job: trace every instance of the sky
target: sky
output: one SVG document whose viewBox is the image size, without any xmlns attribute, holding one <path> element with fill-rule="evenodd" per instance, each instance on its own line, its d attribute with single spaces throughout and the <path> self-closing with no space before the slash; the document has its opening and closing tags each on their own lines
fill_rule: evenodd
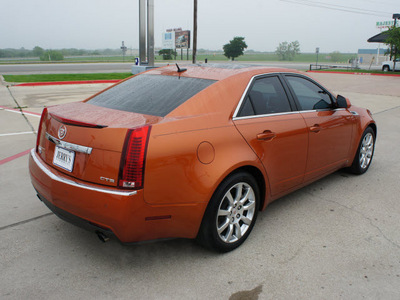
<svg viewBox="0 0 400 300">
<path fill-rule="evenodd" d="M 392 20 L 392 13 L 400 13 L 400 0 L 198 0 L 198 49 L 221 50 L 223 46 L 236 36 L 243 36 L 248 46 L 247 50 L 264 51 L 275 51 L 280 42 L 299 40 L 301 52 L 314 52 L 317 46 L 322 54 L 337 51 L 344 53 L 354 53 L 361 48 L 375 49 L 378 45 L 365 42 L 368 38 L 380 32 L 376 27 L 376 22 Z M 122 40 L 128 48 L 138 48 L 138 0 L 0 0 L 0 48 L 22 48 L 31 49 L 37 45 L 45 49 L 75 48 L 84 49 L 120 48 Z M 155 47 L 161 47 L 163 32 L 169 28 L 193 29 L 193 0 L 154 0 L 155 18 Z"/>
</svg>

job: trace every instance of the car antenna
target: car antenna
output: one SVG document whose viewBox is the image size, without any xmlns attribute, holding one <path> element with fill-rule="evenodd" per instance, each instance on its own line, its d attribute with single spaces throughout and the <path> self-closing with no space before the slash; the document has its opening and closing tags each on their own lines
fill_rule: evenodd
<svg viewBox="0 0 400 300">
<path fill-rule="evenodd" d="M 186 68 L 182 68 L 182 69 L 179 67 L 177 63 L 176 62 L 177 72 L 180 73 L 186 71 L 188 70 Z"/>
</svg>

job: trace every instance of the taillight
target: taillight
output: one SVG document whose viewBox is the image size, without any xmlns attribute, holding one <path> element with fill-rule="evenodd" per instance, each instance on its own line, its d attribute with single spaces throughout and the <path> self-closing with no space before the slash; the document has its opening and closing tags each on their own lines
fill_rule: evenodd
<svg viewBox="0 0 400 300">
<path fill-rule="evenodd" d="M 145 126 L 133 129 L 129 129 L 126 136 L 120 165 L 119 178 L 119 187 L 135 189 L 139 189 L 143 188 L 144 174 L 145 162 L 148 139 L 150 132 L 151 126 Z"/>
<path fill-rule="evenodd" d="M 44 120 L 47 114 L 47 108 L 44 108 L 42 112 L 41 118 L 40 119 L 39 126 L 37 134 L 36 149 L 37 154 L 38 152 L 38 148 L 40 143 L 41 133 L 43 125 L 42 123 Z"/>
</svg>

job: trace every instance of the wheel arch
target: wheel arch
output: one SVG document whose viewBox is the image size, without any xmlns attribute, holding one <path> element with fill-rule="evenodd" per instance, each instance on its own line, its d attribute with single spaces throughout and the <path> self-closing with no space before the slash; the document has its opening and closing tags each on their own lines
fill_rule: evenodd
<svg viewBox="0 0 400 300">
<path fill-rule="evenodd" d="M 263 174 L 262 173 L 259 169 L 253 166 L 247 165 L 249 166 L 244 166 L 237 169 L 230 174 L 232 174 L 237 172 L 244 171 L 252 175 L 255 179 L 258 185 L 260 194 L 260 202 L 259 209 L 262 210 L 264 209 L 264 205 L 266 201 L 266 181 Z"/>
<path fill-rule="evenodd" d="M 371 123 L 365 128 L 371 127 L 374 132 L 375 138 L 376 140 L 377 134 L 377 127 L 375 123 Z"/>
<path fill-rule="evenodd" d="M 259 207 L 261 211 L 265 208 L 267 193 L 267 180 L 264 175 L 260 169 L 254 166 L 250 165 L 245 165 L 236 168 L 230 172 L 225 175 L 216 187 L 213 192 L 213 196 L 216 191 L 217 191 L 218 187 L 222 184 L 224 180 L 230 176 L 231 176 L 236 173 L 243 172 L 243 171 L 248 173 L 253 176 L 257 183 L 259 189 L 260 195 L 260 203 Z"/>
</svg>

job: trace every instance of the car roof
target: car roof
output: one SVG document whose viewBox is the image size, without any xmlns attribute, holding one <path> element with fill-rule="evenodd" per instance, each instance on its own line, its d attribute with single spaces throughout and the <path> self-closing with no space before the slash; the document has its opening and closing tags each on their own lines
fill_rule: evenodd
<svg viewBox="0 0 400 300">
<path fill-rule="evenodd" d="M 302 73 L 298 71 L 290 69 L 282 68 L 259 66 L 253 65 L 239 64 L 207 64 L 185 65 L 180 66 L 181 69 L 188 69 L 182 72 L 178 72 L 178 69 L 176 65 L 169 65 L 164 67 L 156 68 L 146 72 L 146 74 L 173 76 L 187 77 L 207 79 L 214 80 L 223 80 L 228 78 L 239 74 L 246 75 L 246 74 L 250 77 L 260 74 L 277 73 Z"/>
</svg>

